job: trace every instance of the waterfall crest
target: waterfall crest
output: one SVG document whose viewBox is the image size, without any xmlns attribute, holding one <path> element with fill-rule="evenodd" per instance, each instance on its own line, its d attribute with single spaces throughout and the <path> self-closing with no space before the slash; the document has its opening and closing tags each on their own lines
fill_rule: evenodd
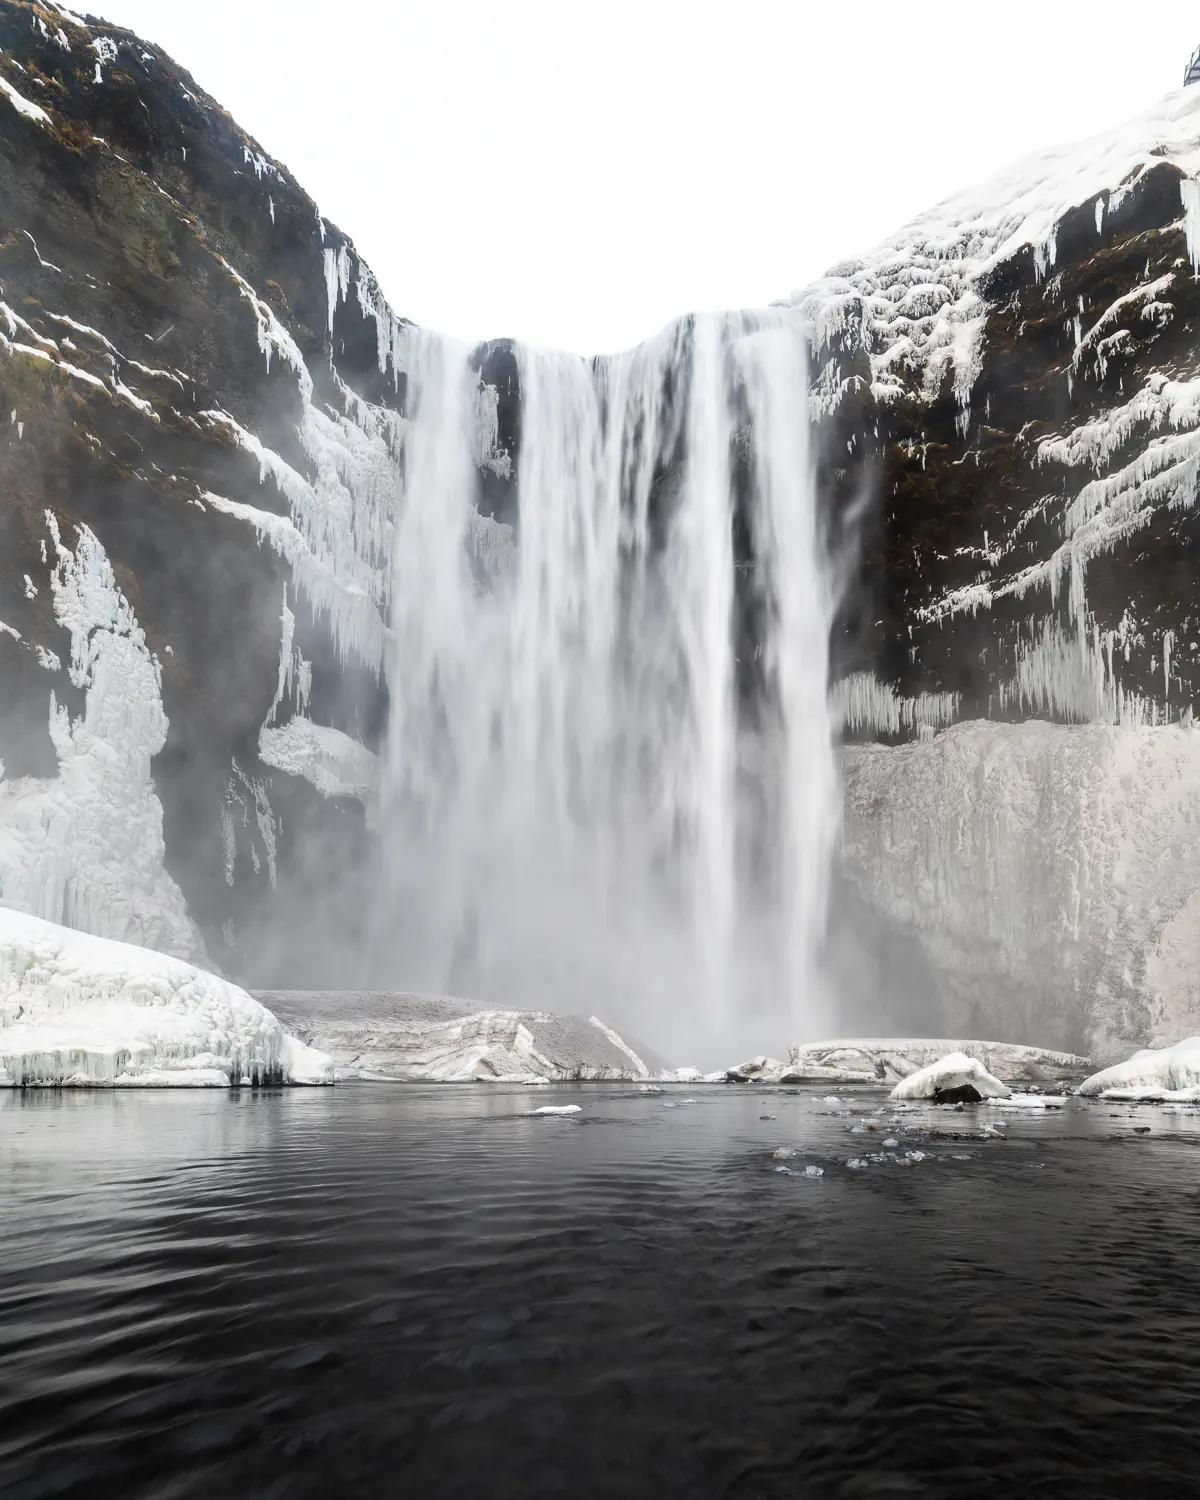
<svg viewBox="0 0 1200 1500">
<path fill-rule="evenodd" d="M 727 1057 L 729 1047 L 783 1043 L 819 1029 L 824 1010 L 817 966 L 838 800 L 826 682 L 831 603 L 809 453 L 806 358 L 800 325 L 785 312 L 690 317 L 629 353 L 595 360 L 519 347 L 520 430 L 514 516 L 480 514 L 480 387 L 469 349 L 414 329 L 407 334 L 409 421 L 392 579 L 388 749 L 384 800 L 388 966 L 407 985 L 562 1011 L 598 1011 L 683 1059 Z"/>
</svg>

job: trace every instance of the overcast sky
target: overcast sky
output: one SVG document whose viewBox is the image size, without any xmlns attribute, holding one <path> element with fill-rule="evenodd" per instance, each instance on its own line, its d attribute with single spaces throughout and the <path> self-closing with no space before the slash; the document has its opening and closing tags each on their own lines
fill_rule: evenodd
<svg viewBox="0 0 1200 1500">
<path fill-rule="evenodd" d="M 1200 5 L 1173 0 L 1135 7 L 1103 0 L 1013 0 L 984 6 L 963 0 L 599 0 L 103 0 L 102 14 L 164 47 L 296 176 L 371 263 L 398 313 L 468 339 L 505 335 L 589 353 L 630 345 L 688 309 L 763 304 L 804 284 L 837 260 L 869 247 L 923 208 L 1027 152 L 1115 125 L 1179 85 L 1188 56 L 1200 40 Z"/>
</svg>

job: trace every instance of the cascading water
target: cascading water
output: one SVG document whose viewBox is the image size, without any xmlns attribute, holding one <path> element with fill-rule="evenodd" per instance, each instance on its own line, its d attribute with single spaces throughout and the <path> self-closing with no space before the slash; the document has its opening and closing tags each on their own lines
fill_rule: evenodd
<svg viewBox="0 0 1200 1500">
<path fill-rule="evenodd" d="M 392 584 L 391 714 L 385 795 L 389 969 L 402 984 L 526 1007 L 599 1013 L 683 1060 L 725 1058 L 738 1046 L 778 1045 L 819 1028 L 824 1014 L 817 963 L 838 802 L 826 689 L 831 592 L 822 557 L 807 437 L 807 386 L 802 331 L 786 312 L 688 318 L 628 354 L 595 360 L 519 347 L 520 433 L 514 524 L 479 514 L 480 388 L 468 348 L 413 330 L 406 351 L 410 418 Z"/>
</svg>

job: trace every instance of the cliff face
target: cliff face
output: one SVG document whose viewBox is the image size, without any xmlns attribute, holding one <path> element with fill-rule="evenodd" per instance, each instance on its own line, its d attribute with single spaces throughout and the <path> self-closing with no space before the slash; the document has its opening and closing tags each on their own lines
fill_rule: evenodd
<svg viewBox="0 0 1200 1500">
<path fill-rule="evenodd" d="M 166 56 L 128 33 L 23 0 L 0 2 L 0 541 L 0 898 L 43 916 L 213 959 L 249 980 L 328 972 L 321 956 L 337 934 L 341 956 L 360 919 L 374 759 L 384 714 L 381 670 L 388 553 L 404 386 L 394 354 L 400 327 L 352 247 L 292 179 Z"/>
<path fill-rule="evenodd" d="M 1200 450 L 1200 284 L 1196 277 L 1200 93 L 1190 88 L 1106 137 L 1032 158 L 921 217 L 863 260 L 849 262 L 794 298 L 815 332 L 814 411 L 838 432 L 826 460 L 844 489 L 865 497 L 861 555 L 834 649 L 849 732 L 893 738 L 960 719 L 1047 716 L 1062 722 L 1171 723 L 1190 709 L 1200 670 L 1200 620 L 1192 597 L 1190 560 L 1197 534 L 1196 457 Z"/>
<path fill-rule="evenodd" d="M 926 214 L 863 260 L 849 262 L 795 298 L 811 326 L 816 353 L 813 406 L 828 434 L 824 458 L 845 495 L 859 494 L 860 546 L 834 642 L 836 701 L 847 735 L 845 871 L 869 910 L 916 943 L 933 979 L 924 1024 L 1069 1044 L 1108 1057 L 1136 1042 L 1185 1034 L 1200 1022 L 1195 916 L 1200 868 L 1194 855 L 1200 751 L 1190 727 L 1200 664 L 1200 618 L 1194 588 L 1200 431 L 1200 230 L 1200 89 L 1185 90 L 1108 136 L 1031 159 Z"/>
<path fill-rule="evenodd" d="M 127 33 L 33 0 L 0 0 L 0 903 L 211 962 L 257 985 L 378 983 L 353 961 L 365 942 L 379 855 L 372 827 L 385 722 L 390 560 L 403 474 L 406 330 L 348 240 L 278 165 L 162 52 Z M 847 740 L 845 870 L 864 908 L 913 949 L 936 994 L 908 1023 L 1079 1048 L 1163 1034 L 1200 1018 L 1189 913 L 1200 896 L 1193 854 L 1191 707 L 1200 679 L 1200 616 L 1191 585 L 1200 440 L 1200 90 L 1185 91 L 1108 137 L 1033 159 L 922 216 L 865 259 L 848 262 L 793 299 L 810 332 L 813 427 L 831 545 L 847 580 L 833 644 L 834 700 Z M 478 510 L 503 526 L 515 521 L 522 394 L 512 345 L 478 347 Z M 678 476 L 669 464 L 654 482 L 665 506 Z"/>
</svg>

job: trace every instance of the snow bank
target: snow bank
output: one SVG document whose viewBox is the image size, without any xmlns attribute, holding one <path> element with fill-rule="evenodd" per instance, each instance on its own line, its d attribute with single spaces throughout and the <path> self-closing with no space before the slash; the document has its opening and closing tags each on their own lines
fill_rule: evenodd
<svg viewBox="0 0 1200 1500">
<path fill-rule="evenodd" d="M 1154 1039 L 1200 1031 L 1200 842 L 1196 836 L 1200 786 L 1200 734 L 1183 727 L 1131 730 L 1108 725 L 1065 726 L 1035 721 L 1018 724 L 973 722 L 953 727 L 920 744 L 846 748 L 843 866 L 867 903 L 919 940 L 939 981 L 944 1020 L 951 1033 L 985 1028 L 1110 1061 Z"/>
<path fill-rule="evenodd" d="M 838 1040 L 794 1045 L 789 1052 L 788 1074 L 813 1082 L 899 1082 L 949 1054 L 964 1053 L 981 1061 L 990 1073 L 1007 1084 L 1062 1082 L 1079 1078 L 1090 1069 L 1088 1058 L 1048 1049 L 994 1041 L 896 1038 Z"/>
<path fill-rule="evenodd" d="M 226 1086 L 248 1082 L 332 1083 L 332 1061 L 288 1035 L 271 1012 L 239 988 L 185 962 L 154 951 L 77 932 L 7 908 L 0 908 L 0 1086 Z"/>
<path fill-rule="evenodd" d="M 890 1097 L 894 1100 L 923 1099 L 936 1099 L 947 1094 L 956 1094 L 960 1091 L 972 1090 L 981 1098 L 1007 1098 L 1011 1093 L 1009 1087 L 991 1074 L 978 1060 L 956 1051 L 903 1078 L 892 1091 Z"/>
<path fill-rule="evenodd" d="M 448 997 L 383 992 L 265 991 L 258 993 L 291 1031 L 333 1056 L 339 1078 L 442 1082 L 497 1081 L 530 1083 L 578 1080 L 645 1080 L 662 1065 L 644 1047 L 637 1050 L 600 1021 L 540 1012 L 486 1008 L 476 1002 Z"/>
<path fill-rule="evenodd" d="M 1129 1100 L 1136 1099 L 1163 1100 L 1187 1102 L 1200 1101 L 1200 1036 L 1191 1036 L 1173 1045 L 1163 1048 L 1141 1050 L 1128 1059 L 1091 1076 L 1079 1088 L 1079 1094 Z"/>
</svg>

